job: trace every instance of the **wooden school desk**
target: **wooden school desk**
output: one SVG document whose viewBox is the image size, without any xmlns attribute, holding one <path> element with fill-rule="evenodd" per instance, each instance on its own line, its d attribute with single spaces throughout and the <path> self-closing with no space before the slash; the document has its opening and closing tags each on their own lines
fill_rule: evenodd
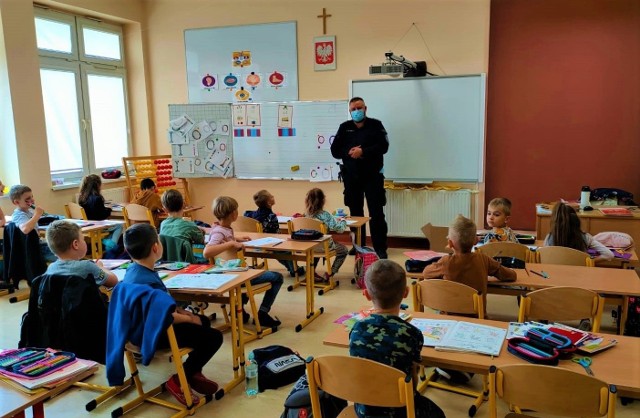
<svg viewBox="0 0 640 418">
<path fill-rule="evenodd" d="M 68 380 L 52 389 L 48 389 L 36 390 L 34 394 L 30 394 L 13 387 L 5 381 L 0 378 L 0 417 L 8 417 L 25 418 L 25 409 L 32 407 L 34 418 L 42 418 L 45 416 L 44 409 L 44 402 L 50 398 L 55 396 L 66 390 L 75 383 L 85 379 L 95 373 L 98 369 L 98 364 L 72 377 Z M 80 405 L 72 405 L 69 409 L 85 409 Z"/>
<path fill-rule="evenodd" d="M 284 241 L 276 245 L 270 246 L 263 246 L 253 247 L 245 245 L 244 253 L 246 257 L 254 257 L 284 260 L 293 260 L 306 263 L 306 298 L 306 318 L 294 328 L 298 332 L 324 312 L 324 308 L 315 309 L 314 302 L 314 270 L 314 248 L 321 242 L 330 238 L 328 234 L 319 240 L 309 241 L 303 241 L 291 240 L 289 235 L 281 234 L 255 233 L 246 233 L 244 232 L 239 234 L 243 236 L 248 236 L 253 240 L 261 238 L 270 237 L 278 238 Z"/>
<path fill-rule="evenodd" d="M 581 224 L 582 231 L 595 235 L 601 232 L 614 231 L 623 232 L 629 234 L 636 243 L 640 243 L 640 210 L 636 209 L 632 210 L 634 216 L 625 217 L 604 215 L 594 206 L 594 211 L 577 211 Z M 538 239 L 544 239 L 549 232 L 551 213 L 539 213 L 536 209 L 536 235 Z M 604 206 L 609 208 L 612 206 Z"/>
<path fill-rule="evenodd" d="M 262 270 L 251 269 L 243 272 L 232 272 L 228 273 L 236 276 L 235 278 L 214 290 L 210 289 L 169 289 L 170 292 L 174 299 L 182 301 L 197 301 L 230 304 L 230 313 L 232 350 L 232 355 L 233 379 L 223 387 L 225 393 L 244 381 L 245 377 L 245 352 L 244 347 L 245 343 L 242 316 L 241 288 L 243 284 L 265 272 Z M 176 275 L 180 274 L 180 271 L 170 273 L 169 278 Z"/>
<path fill-rule="evenodd" d="M 640 394 L 640 338 L 623 336 L 615 336 L 618 343 L 615 347 L 593 355 L 593 362 L 591 368 L 596 378 L 617 386 L 620 396 L 631 396 L 637 398 Z M 499 356 L 495 357 L 472 353 L 438 351 L 431 347 L 423 347 L 421 351 L 422 363 L 426 366 L 445 368 L 487 375 L 491 365 L 499 367 L 510 364 L 529 364 L 525 361 L 508 352 L 505 339 Z M 500 321 L 462 317 L 423 312 L 416 312 L 412 315 L 417 318 L 442 319 L 470 322 L 507 329 L 509 323 Z M 327 345 L 348 348 L 349 344 L 349 334 L 341 324 L 324 338 L 323 343 Z M 569 360 L 561 360 L 558 366 L 582 373 L 586 373 L 580 365 Z M 599 334 L 606 338 L 611 338 L 611 335 Z"/>
<path fill-rule="evenodd" d="M 348 224 L 347 223 L 348 228 L 356 228 L 355 232 L 356 236 L 356 243 L 360 243 L 361 237 L 361 227 L 365 225 L 372 218 L 363 216 L 351 216 L 344 218 L 347 220 Z M 278 219 L 281 232 L 288 233 L 288 225 L 287 223 L 289 219 L 292 219 L 292 217 L 282 216 L 278 216 Z M 352 230 L 348 229 L 343 233 L 350 233 Z M 330 234 L 338 234 L 332 231 L 331 230 Z"/>
<path fill-rule="evenodd" d="M 113 204 L 105 204 L 105 207 L 111 208 L 112 211 L 109 217 L 112 219 L 124 219 L 123 211 L 123 207 L 129 203 L 115 203 Z M 197 211 L 204 208 L 204 206 L 195 207 L 189 206 L 185 206 L 183 209 L 183 215 L 186 217 L 192 217 L 191 213 L 192 214 Z M 159 219 L 165 219 L 169 216 L 163 212 L 159 214 Z"/>
</svg>

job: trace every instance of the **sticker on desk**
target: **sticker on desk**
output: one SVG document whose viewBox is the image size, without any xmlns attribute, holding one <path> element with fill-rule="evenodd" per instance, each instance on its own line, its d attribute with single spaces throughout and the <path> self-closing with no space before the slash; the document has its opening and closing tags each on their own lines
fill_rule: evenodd
<svg viewBox="0 0 640 418">
<path fill-rule="evenodd" d="M 215 290 L 237 277 L 237 275 L 227 274 L 179 274 L 163 282 L 168 289 L 204 289 Z"/>
</svg>

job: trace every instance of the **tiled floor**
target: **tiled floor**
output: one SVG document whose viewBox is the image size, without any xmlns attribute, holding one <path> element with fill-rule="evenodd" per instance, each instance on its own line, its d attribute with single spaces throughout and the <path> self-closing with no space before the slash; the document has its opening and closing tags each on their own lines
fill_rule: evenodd
<svg viewBox="0 0 640 418">
<path fill-rule="evenodd" d="M 305 301 L 303 288 L 288 293 L 283 286 L 272 312 L 282 320 L 283 325 L 277 333 L 248 344 L 247 350 L 274 344 L 284 345 L 293 348 L 303 356 L 330 354 L 346 354 L 346 350 L 321 345 L 323 337 L 336 326 L 333 321 L 344 313 L 354 310 L 366 303 L 361 291 L 350 283 L 353 269 L 353 257 L 348 257 L 338 276 L 341 280 L 340 287 L 322 296 L 316 296 L 316 304 L 325 308 L 325 313 L 299 333 L 294 332 L 294 326 L 304 317 Z M 223 398 L 206 405 L 198 411 L 197 416 L 278 418 L 283 410 L 283 402 L 291 388 L 286 387 L 261 393 L 255 400 L 244 397 L 243 387 L 238 386 Z M 45 410 L 48 418 L 96 417 L 110 417 L 111 411 L 132 396 L 132 392 L 103 404 L 91 413 L 85 412 L 84 405 L 96 396 L 94 392 L 72 389 L 46 403 Z M 10 305 L 6 296 L 0 298 L 0 347 L 15 347 L 19 338 L 19 327 L 21 316 L 27 309 L 27 301 Z M 466 416 L 472 398 L 431 389 L 426 394 L 443 408 L 449 418 Z M 206 375 L 223 384 L 232 376 L 229 336 L 227 332 L 223 346 L 203 371 Z M 488 312 L 492 319 L 514 320 L 517 315 L 517 302 L 513 297 L 489 295 Z M 142 367 L 143 380 L 157 384 L 166 379 L 170 372 L 170 365 L 157 359 L 148 368 Z M 126 415 L 132 417 L 170 417 L 169 410 L 159 407 L 145 405 Z M 623 407 L 618 400 L 617 417 L 640 417 L 640 400 Z M 403 249 L 393 249 L 389 251 L 390 258 L 404 263 Z M 612 322 L 607 312 L 603 321 L 603 331 L 611 330 Z M 103 371 L 89 380 L 98 384 L 105 384 Z M 477 413 L 476 417 L 489 417 L 488 408 L 484 404 Z M 500 405 L 499 416 L 504 416 L 508 411 L 504 405 Z M 480 379 L 476 376 L 472 382 L 476 387 L 481 385 Z M 278 263 L 270 263 L 271 268 L 282 268 Z"/>
</svg>

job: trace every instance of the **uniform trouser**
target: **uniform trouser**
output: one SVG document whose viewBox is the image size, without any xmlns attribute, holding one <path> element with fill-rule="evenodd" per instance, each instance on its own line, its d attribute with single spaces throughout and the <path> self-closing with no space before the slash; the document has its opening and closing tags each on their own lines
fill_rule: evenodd
<svg viewBox="0 0 640 418">
<path fill-rule="evenodd" d="M 384 176 L 378 173 L 367 178 L 359 178 L 355 179 L 348 176 L 344 177 L 345 184 L 344 197 L 344 204 L 350 208 L 350 215 L 355 216 L 364 216 L 364 199 L 366 198 L 368 211 L 371 218 L 369 223 L 373 246 L 378 255 L 386 253 L 387 249 L 387 226 L 383 209 L 386 203 L 386 196 L 384 186 Z M 361 226 L 361 241 L 359 245 L 364 246 L 366 242 L 366 225 Z"/>
</svg>

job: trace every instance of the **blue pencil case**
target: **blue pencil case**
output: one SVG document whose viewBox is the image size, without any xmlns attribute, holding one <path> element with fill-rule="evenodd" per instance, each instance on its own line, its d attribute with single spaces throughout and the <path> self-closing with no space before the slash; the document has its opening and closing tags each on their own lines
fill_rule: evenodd
<svg viewBox="0 0 640 418">
<path fill-rule="evenodd" d="M 507 346 L 508 352 L 527 361 L 535 364 L 552 365 L 557 365 L 560 355 L 559 351 L 551 345 L 534 340 L 528 337 L 520 337 L 510 339 Z"/>
</svg>

